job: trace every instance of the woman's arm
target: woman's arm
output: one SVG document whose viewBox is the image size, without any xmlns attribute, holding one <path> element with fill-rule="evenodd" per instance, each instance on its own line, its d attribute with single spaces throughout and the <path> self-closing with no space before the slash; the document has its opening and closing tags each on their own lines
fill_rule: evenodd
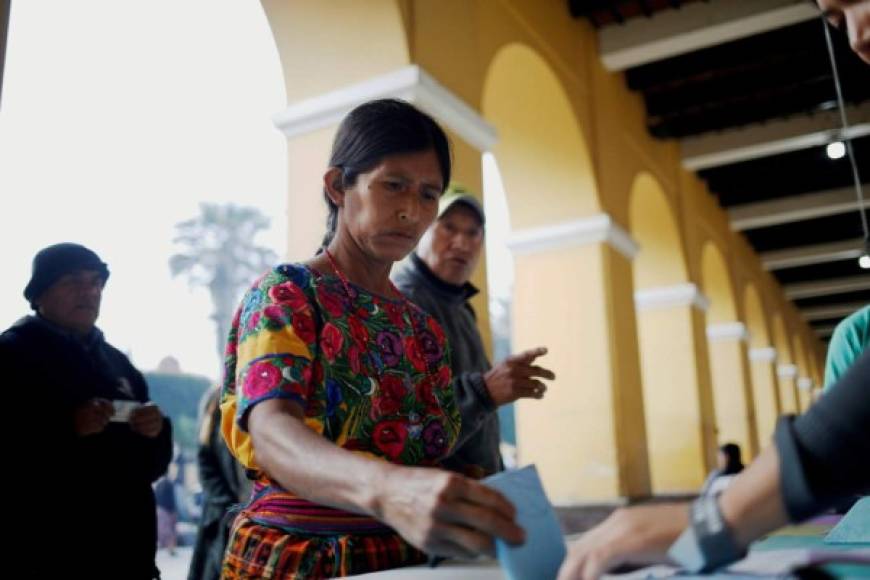
<svg viewBox="0 0 870 580">
<path fill-rule="evenodd" d="M 515 509 L 501 494 L 461 475 L 435 469 L 406 467 L 370 458 L 342 449 L 314 432 L 303 423 L 301 406 L 289 400 L 272 399 L 258 403 L 250 412 L 248 423 L 258 465 L 282 486 L 315 503 L 373 516 L 387 523 L 412 544 L 429 553 L 446 556 L 467 557 L 493 552 L 493 535 L 515 544 L 523 541 L 523 532 L 514 522 Z"/>
</svg>

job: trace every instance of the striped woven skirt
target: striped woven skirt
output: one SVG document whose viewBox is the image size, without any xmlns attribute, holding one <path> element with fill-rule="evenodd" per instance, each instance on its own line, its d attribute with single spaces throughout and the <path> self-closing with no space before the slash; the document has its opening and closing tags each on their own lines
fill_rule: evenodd
<svg viewBox="0 0 870 580">
<path fill-rule="evenodd" d="M 222 570 L 222 579 L 235 580 L 261 578 L 282 580 L 324 578 L 364 573 L 420 564 L 426 561 L 426 555 L 409 544 L 390 528 L 372 518 L 310 503 L 287 493 L 273 494 L 255 492 L 254 500 L 236 517 L 231 530 Z"/>
</svg>

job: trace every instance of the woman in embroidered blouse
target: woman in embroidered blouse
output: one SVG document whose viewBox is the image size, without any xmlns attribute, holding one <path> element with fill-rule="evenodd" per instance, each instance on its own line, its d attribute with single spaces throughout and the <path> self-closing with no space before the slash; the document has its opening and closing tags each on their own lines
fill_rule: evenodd
<svg viewBox="0 0 870 580">
<path fill-rule="evenodd" d="M 389 281 L 390 266 L 407 255 L 436 216 L 438 200 L 450 178 L 450 151 L 445 133 L 430 117 L 401 101 L 381 100 L 359 106 L 346 117 L 338 130 L 323 187 L 329 209 L 328 232 L 321 252 L 306 263 L 279 265 L 259 279 L 244 297 L 229 335 L 221 408 L 223 434 L 235 456 L 258 476 L 251 500 L 234 522 L 224 563 L 224 578 L 304 578 L 356 574 L 424 562 L 426 554 L 465 557 L 491 552 L 495 535 L 515 544 L 523 540 L 523 532 L 514 522 L 514 508 L 499 493 L 463 476 L 435 468 L 452 447 L 459 431 L 459 417 L 450 386 L 449 356 L 444 334 L 433 318 L 407 301 Z"/>
</svg>

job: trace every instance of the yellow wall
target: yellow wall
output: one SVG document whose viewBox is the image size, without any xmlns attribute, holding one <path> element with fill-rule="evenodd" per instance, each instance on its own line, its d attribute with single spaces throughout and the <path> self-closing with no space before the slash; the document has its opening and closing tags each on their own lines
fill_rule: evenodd
<svg viewBox="0 0 870 580">
<path fill-rule="evenodd" d="M 780 407 L 778 387 L 776 377 L 776 362 L 760 360 L 750 362 L 757 431 L 760 446 L 764 447 L 770 440 L 774 431 L 776 419 L 780 413 Z M 750 334 L 750 348 L 760 349 L 771 348 L 770 335 L 761 302 L 757 291 L 752 284 L 746 286 L 744 299 L 747 327 Z"/>
</svg>

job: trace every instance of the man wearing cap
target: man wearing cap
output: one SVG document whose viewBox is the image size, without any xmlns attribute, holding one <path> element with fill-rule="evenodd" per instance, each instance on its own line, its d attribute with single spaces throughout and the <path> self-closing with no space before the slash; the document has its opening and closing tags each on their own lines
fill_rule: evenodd
<svg viewBox="0 0 870 580">
<path fill-rule="evenodd" d="M 477 325 L 475 312 L 468 300 L 479 291 L 469 282 L 481 253 L 484 237 L 485 215 L 477 199 L 459 186 L 451 186 L 439 202 L 438 218 L 422 237 L 415 252 L 393 273 L 393 281 L 409 299 L 434 316 L 444 329 L 450 346 L 454 389 L 462 417 L 462 427 L 459 440 L 451 456 L 444 461 L 445 467 L 477 478 L 504 469 L 499 449 L 500 433 L 497 408 L 521 398 L 542 398 L 547 387 L 539 380 L 556 378 L 551 371 L 533 364 L 536 358 L 546 353 L 546 348 L 537 348 L 509 357 L 492 368 L 488 361 Z"/>
<path fill-rule="evenodd" d="M 151 483 L 165 472 L 172 455 L 172 436 L 169 422 L 148 398 L 147 384 L 125 355 L 107 343 L 95 325 L 109 269 L 94 252 L 78 244 L 64 243 L 44 248 L 34 258 L 31 279 L 23 293 L 36 314 L 24 317 L 0 335 L 0 370 L 8 399 L 22 424 L 14 436 L 16 474 L 25 479 L 22 529 L 16 529 L 14 540 L 49 557 L 17 559 L 23 577 L 67 577 L 149 579 L 160 576 L 155 566 L 156 514 Z"/>
</svg>

